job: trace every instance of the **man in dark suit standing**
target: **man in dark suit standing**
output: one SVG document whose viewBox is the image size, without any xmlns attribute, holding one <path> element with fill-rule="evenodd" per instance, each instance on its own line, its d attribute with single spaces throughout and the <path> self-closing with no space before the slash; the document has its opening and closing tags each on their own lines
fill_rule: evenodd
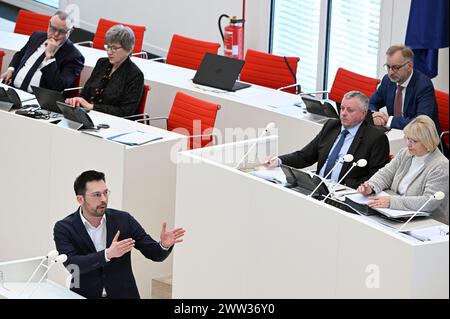
<svg viewBox="0 0 450 319">
<path fill-rule="evenodd" d="M 388 162 L 389 152 L 389 142 L 383 130 L 367 123 L 365 119 L 368 111 L 368 99 L 364 94 L 357 91 L 350 91 L 344 95 L 341 105 L 340 120 L 331 119 L 327 121 L 317 136 L 307 145 L 303 149 L 289 154 L 283 155 L 269 161 L 265 166 L 274 167 L 284 164 L 296 168 L 305 168 L 317 163 L 317 171 L 320 176 L 339 181 L 350 168 L 352 163 L 345 163 L 342 158 L 347 154 L 352 154 L 355 160 L 366 159 L 368 163 L 365 167 L 355 167 L 346 177 L 342 183 L 356 189 L 366 177 L 370 177 Z"/>
<path fill-rule="evenodd" d="M 437 106 L 433 84 L 429 78 L 419 71 L 413 69 L 414 52 L 408 47 L 397 45 L 390 47 L 386 53 L 386 62 L 385 66 L 388 73 L 384 76 L 380 85 L 377 90 L 370 99 L 369 106 L 374 111 L 373 116 L 374 124 L 391 128 L 403 129 L 411 120 L 419 115 L 426 115 L 433 119 L 437 128 L 439 128 Z M 385 106 L 388 112 L 378 111 Z"/>
<path fill-rule="evenodd" d="M 87 298 L 140 298 L 131 265 L 131 250 L 136 247 L 145 257 L 155 261 L 163 261 L 169 256 L 175 244 L 181 242 L 185 232 L 181 227 L 170 231 L 166 231 L 166 223 L 163 224 L 159 243 L 151 238 L 140 225 L 129 213 L 107 208 L 109 192 L 106 185 L 104 173 L 95 171 L 85 171 L 75 180 L 74 187 L 77 200 L 80 205 L 78 210 L 55 224 L 54 231 L 54 239 L 58 252 L 69 256 L 64 265 L 78 268 L 79 280 L 73 280 L 72 284 L 79 282 L 79 286 L 71 287 L 73 291 Z"/>
<path fill-rule="evenodd" d="M 84 58 L 79 51 L 68 38 L 73 30 L 73 24 L 68 14 L 62 11 L 57 11 L 50 19 L 47 33 L 43 32 L 33 32 L 25 46 L 18 52 L 13 57 L 7 71 L 0 76 L 3 82 L 25 91 L 32 92 L 31 85 L 59 91 L 72 87 L 72 86 L 79 75 L 84 65 Z"/>
</svg>

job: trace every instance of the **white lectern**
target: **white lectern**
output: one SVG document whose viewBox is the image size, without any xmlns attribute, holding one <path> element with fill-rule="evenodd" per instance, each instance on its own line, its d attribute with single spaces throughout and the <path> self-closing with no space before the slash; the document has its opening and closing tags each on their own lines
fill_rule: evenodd
<svg viewBox="0 0 450 319">
<path fill-rule="evenodd" d="M 27 286 L 27 281 L 36 268 L 44 257 L 45 256 L 0 263 L 0 299 L 84 299 L 83 297 L 60 285 L 50 280 L 45 275 L 43 281 L 38 283 L 39 279 L 44 275 L 45 269 L 42 267 L 39 269 L 31 283 Z M 65 268 L 60 264 L 54 266 Z"/>
</svg>

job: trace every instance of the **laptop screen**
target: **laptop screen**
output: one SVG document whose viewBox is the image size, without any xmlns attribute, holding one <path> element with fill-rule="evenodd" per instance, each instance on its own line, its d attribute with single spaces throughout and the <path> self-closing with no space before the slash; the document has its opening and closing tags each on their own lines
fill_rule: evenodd
<svg viewBox="0 0 450 319">
<path fill-rule="evenodd" d="M 32 89 L 41 108 L 48 111 L 57 113 L 61 113 L 61 111 L 58 107 L 56 103 L 57 101 L 62 102 L 65 100 L 63 94 L 60 92 L 34 86 L 31 86 Z"/>
<path fill-rule="evenodd" d="M 194 77 L 193 82 L 197 84 L 213 87 L 229 91 L 234 91 L 251 85 L 245 84 L 238 87 L 234 86 L 244 64 L 244 61 L 219 55 L 208 53 L 206 53 Z"/>
</svg>

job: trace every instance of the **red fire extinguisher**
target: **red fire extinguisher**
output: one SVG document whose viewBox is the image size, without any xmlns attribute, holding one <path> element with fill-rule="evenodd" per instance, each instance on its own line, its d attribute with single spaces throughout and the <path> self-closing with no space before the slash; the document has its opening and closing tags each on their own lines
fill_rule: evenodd
<svg viewBox="0 0 450 319">
<path fill-rule="evenodd" d="M 223 41 L 224 47 L 224 55 L 230 57 L 239 59 L 243 59 L 244 47 L 244 27 L 245 19 L 239 19 L 235 16 L 231 17 L 225 14 L 223 14 L 219 17 L 218 24 L 221 36 Z M 229 24 L 222 30 L 221 22 L 223 18 L 229 18 Z"/>
</svg>

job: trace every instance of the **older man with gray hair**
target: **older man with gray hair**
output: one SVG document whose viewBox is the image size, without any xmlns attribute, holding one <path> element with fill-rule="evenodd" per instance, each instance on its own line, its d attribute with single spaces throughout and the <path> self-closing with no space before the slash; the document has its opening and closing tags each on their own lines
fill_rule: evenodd
<svg viewBox="0 0 450 319">
<path fill-rule="evenodd" d="M 329 180 L 339 181 L 352 165 L 343 161 L 344 154 L 352 154 L 355 160 L 366 159 L 368 164 L 364 167 L 355 167 L 345 178 L 342 183 L 356 189 L 361 183 L 369 178 L 388 163 L 389 151 L 389 142 L 384 132 L 375 126 L 368 124 L 365 120 L 368 110 L 368 98 L 363 93 L 356 91 L 350 91 L 344 95 L 341 105 L 340 120 L 334 119 L 327 121 L 317 136 L 307 145 L 300 150 L 292 153 L 280 156 L 267 162 L 265 166 L 274 167 L 283 164 L 296 168 L 305 168 L 317 163 L 317 171 L 320 176 L 324 177 L 328 175 Z"/>
<path fill-rule="evenodd" d="M 71 98 L 65 101 L 73 107 L 83 106 L 82 107 L 122 117 L 133 115 L 137 113 L 144 86 L 144 76 L 140 69 L 131 61 L 130 56 L 134 47 L 135 39 L 134 33 L 129 27 L 121 25 L 115 25 L 106 32 L 105 47 L 108 57 L 99 59 L 90 77 L 85 84 L 83 89 L 79 97 Z"/>
<path fill-rule="evenodd" d="M 84 65 L 84 58 L 78 50 L 69 39 L 69 36 L 73 30 L 73 23 L 71 17 L 66 13 L 62 11 L 57 11 L 50 19 L 47 33 L 39 31 L 32 34 L 24 47 L 14 55 L 6 72 L 1 75 L 1 80 L 5 83 L 25 91 L 32 92 L 31 85 L 59 91 L 69 88 L 73 85 L 80 73 Z"/>
</svg>

